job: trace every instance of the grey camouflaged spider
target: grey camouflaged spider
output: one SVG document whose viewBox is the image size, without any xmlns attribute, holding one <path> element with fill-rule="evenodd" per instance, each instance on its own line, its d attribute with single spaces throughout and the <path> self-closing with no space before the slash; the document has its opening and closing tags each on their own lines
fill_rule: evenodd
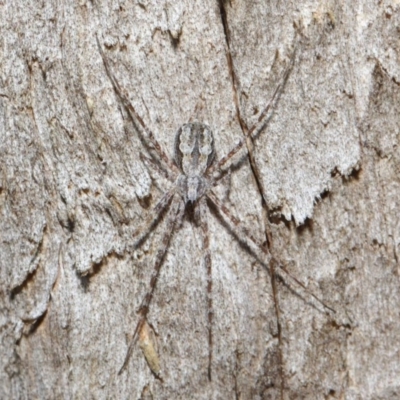
<svg viewBox="0 0 400 400">
<path fill-rule="evenodd" d="M 119 375 L 126 367 L 136 339 L 145 325 L 151 302 L 155 291 L 160 270 L 172 236 L 182 220 L 186 210 L 192 207 L 196 219 L 201 227 L 204 257 L 207 274 L 208 340 L 209 344 L 208 361 L 208 376 L 211 381 L 211 371 L 213 350 L 212 346 L 213 340 L 212 326 L 213 322 L 212 283 L 212 263 L 209 245 L 209 236 L 207 210 L 210 203 L 239 243 L 245 246 L 249 253 L 268 270 L 270 275 L 278 324 L 279 345 L 281 346 L 278 300 L 276 294 L 275 275 L 283 279 L 283 275 L 302 288 L 327 309 L 334 312 L 333 310 L 314 295 L 295 277 L 269 253 L 268 249 L 253 237 L 233 214 L 218 198 L 213 191 L 214 187 L 220 183 L 229 166 L 224 168 L 225 164 L 242 149 L 246 147 L 246 140 L 257 136 L 264 128 L 268 111 L 288 77 L 294 58 L 292 58 L 272 96 L 253 127 L 247 130 L 246 135 L 223 157 L 219 161 L 215 160 L 214 136 L 209 126 L 199 122 L 184 124 L 178 131 L 175 138 L 174 160 L 172 161 L 163 150 L 151 131 L 137 113 L 112 73 L 107 59 L 97 38 L 97 43 L 106 71 L 115 91 L 122 102 L 147 147 L 155 151 L 150 152 L 152 158 L 141 155 L 143 161 L 149 163 L 170 182 L 171 186 L 149 213 L 142 226 L 136 230 L 134 247 L 138 248 L 154 227 L 162 213 L 166 213 L 166 227 L 154 259 L 154 270 L 149 285 L 149 289 L 144 297 L 138 310 L 139 318 L 122 367 L 119 371 Z M 282 375 L 282 356 L 280 355 L 281 371 Z"/>
</svg>

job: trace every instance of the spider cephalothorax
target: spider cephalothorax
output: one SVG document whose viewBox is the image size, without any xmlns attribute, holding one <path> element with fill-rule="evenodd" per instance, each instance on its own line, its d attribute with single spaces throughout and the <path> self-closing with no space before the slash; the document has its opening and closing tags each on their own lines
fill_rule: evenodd
<svg viewBox="0 0 400 400">
<path fill-rule="evenodd" d="M 182 195 L 186 203 L 190 202 L 194 202 L 200 198 L 204 193 L 208 185 L 208 180 L 205 176 L 207 169 L 212 163 L 215 157 L 214 140 L 211 129 L 207 125 L 197 122 L 184 124 L 178 131 L 175 140 L 175 161 L 182 173 L 178 179 L 178 184 Z"/>
</svg>

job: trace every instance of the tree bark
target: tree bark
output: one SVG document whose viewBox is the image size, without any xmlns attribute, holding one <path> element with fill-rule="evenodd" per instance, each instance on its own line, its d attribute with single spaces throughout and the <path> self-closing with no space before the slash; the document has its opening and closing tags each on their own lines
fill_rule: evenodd
<svg viewBox="0 0 400 400">
<path fill-rule="evenodd" d="M 21 399 L 95 398 L 164 399 L 329 399 L 394 399 L 400 397 L 400 291 L 399 287 L 400 205 L 400 5 L 398 1 L 238 1 L 88 1 L 74 2 L 0 1 L 0 267 L 1 297 L 0 398 Z M 256 239 L 264 244 L 283 267 L 307 286 L 305 291 L 277 267 L 277 297 L 273 293 L 269 270 L 238 241 L 212 208 L 208 212 L 213 278 L 213 352 L 211 381 L 208 376 L 207 275 L 203 260 L 201 229 L 189 212 L 173 234 L 159 277 L 145 327 L 135 345 L 125 370 L 119 374 L 138 319 L 137 311 L 148 288 L 165 224 L 164 219 L 136 249 L 133 235 L 170 184 L 150 168 L 139 155 L 149 153 L 108 78 L 96 42 L 96 35 L 124 92 L 171 159 L 177 129 L 188 121 L 202 121 L 213 129 L 218 160 L 244 137 L 235 107 L 232 74 L 236 77 L 240 114 L 246 126 L 255 124 L 295 53 L 294 66 L 271 111 L 265 128 L 254 141 L 250 163 L 246 147 L 215 192 Z M 314 294 L 335 311 L 322 307 L 310 294 Z M 228 46 L 232 55 L 233 71 L 229 69 Z"/>
</svg>

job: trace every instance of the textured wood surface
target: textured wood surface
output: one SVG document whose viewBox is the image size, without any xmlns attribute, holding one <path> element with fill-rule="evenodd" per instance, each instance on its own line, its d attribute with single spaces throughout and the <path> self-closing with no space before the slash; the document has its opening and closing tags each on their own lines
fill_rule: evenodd
<svg viewBox="0 0 400 400">
<path fill-rule="evenodd" d="M 257 120 L 296 48 L 295 64 L 264 131 L 254 143 L 254 158 L 260 186 L 245 155 L 216 192 L 259 241 L 267 242 L 267 231 L 272 235 L 271 253 L 312 292 L 337 311 L 329 316 L 302 288 L 289 282 L 277 282 L 281 315 L 284 391 L 284 399 L 395 399 L 400 397 L 400 292 L 399 284 L 400 206 L 400 3 L 396 1 L 227 1 L 78 1 L 0 1 L 0 399 L 45 399 L 280 399 L 279 349 L 273 296 L 268 271 L 240 246 L 212 210 L 209 215 L 214 292 L 214 352 L 212 382 L 208 378 L 206 272 L 202 259 L 200 227 L 187 217 L 171 242 L 140 344 L 136 344 L 126 370 L 118 376 L 138 317 L 136 312 L 148 286 L 163 224 L 135 251 L 132 235 L 169 184 L 154 173 L 139 158 L 144 146 L 106 75 L 96 42 L 98 36 L 116 76 L 139 114 L 171 157 L 175 133 L 184 122 L 200 120 L 213 128 L 218 157 L 222 157 L 243 137 L 236 113 L 226 53 L 228 38 L 237 79 L 242 116 L 249 127 Z M 150 366 L 161 369 L 160 379 L 152 373 Z M 226 29 L 221 18 L 221 6 L 226 14 Z"/>
</svg>

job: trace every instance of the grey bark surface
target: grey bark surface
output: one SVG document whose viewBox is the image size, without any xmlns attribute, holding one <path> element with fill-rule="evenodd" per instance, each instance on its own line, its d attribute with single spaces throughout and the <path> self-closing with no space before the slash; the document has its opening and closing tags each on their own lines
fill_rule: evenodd
<svg viewBox="0 0 400 400">
<path fill-rule="evenodd" d="M 226 1 L 78 1 L 0 1 L 0 399 L 40 399 L 271 399 L 280 398 L 279 346 L 283 354 L 284 399 L 396 399 L 400 397 L 400 296 L 398 255 L 400 243 L 400 3 L 396 1 Z M 187 121 L 201 121 L 213 128 L 217 158 L 227 153 L 243 136 L 236 114 L 226 52 L 228 34 L 238 86 L 242 117 L 248 126 L 253 125 L 273 92 L 296 47 L 295 65 L 263 132 L 254 142 L 254 158 L 261 183 L 259 187 L 244 150 L 237 165 L 216 192 L 257 239 L 264 243 L 271 232 L 270 252 L 307 286 L 309 292 L 281 280 L 277 282 L 283 343 L 280 347 L 269 272 L 242 247 L 211 210 L 208 214 L 213 268 L 214 338 L 212 381 L 208 381 L 207 297 L 200 228 L 187 216 L 172 238 L 148 315 L 148 342 L 161 369 L 160 380 L 149 367 L 149 349 L 136 342 L 126 370 L 118 376 L 138 318 L 136 312 L 148 287 L 164 221 L 137 250 L 133 248 L 133 234 L 169 184 L 141 162 L 140 153 L 148 154 L 108 78 L 96 42 L 96 33 L 121 86 L 144 121 L 172 159 L 175 131 Z M 337 312 L 329 313 L 311 300 L 311 291 Z M 228 32 L 224 31 L 219 7 L 225 7 Z"/>
</svg>

